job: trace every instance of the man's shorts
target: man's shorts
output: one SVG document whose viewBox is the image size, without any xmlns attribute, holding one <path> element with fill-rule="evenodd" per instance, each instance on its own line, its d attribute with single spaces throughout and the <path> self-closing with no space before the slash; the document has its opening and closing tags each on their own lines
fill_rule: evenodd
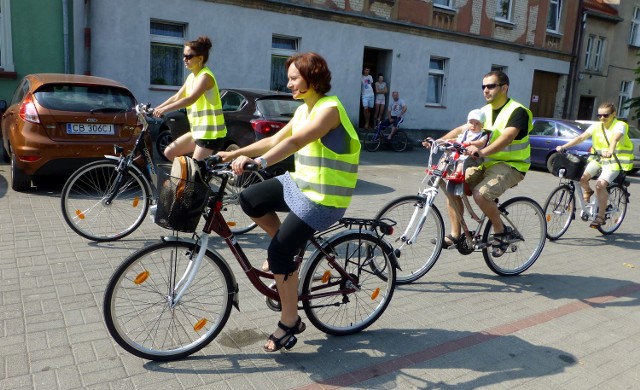
<svg viewBox="0 0 640 390">
<path fill-rule="evenodd" d="M 518 171 L 505 163 L 498 163 L 484 169 L 477 167 L 470 167 L 465 172 L 465 180 L 471 189 L 478 190 L 483 197 L 489 200 L 494 200 L 498 198 L 509 189 L 515 186 L 524 179 L 524 174 Z"/>
<path fill-rule="evenodd" d="M 370 95 L 364 96 L 363 94 L 362 99 L 362 103 L 363 107 L 367 108 L 373 108 L 374 106 L 374 95 Z"/>
<path fill-rule="evenodd" d="M 206 149 L 209 149 L 215 151 L 215 152 L 223 150 L 225 138 L 217 138 L 215 139 L 195 139 L 194 141 L 196 145 Z"/>
<path fill-rule="evenodd" d="M 587 165 L 585 169 L 584 173 L 589 173 L 592 178 L 597 176 L 599 172 L 600 174 L 598 179 L 604 180 L 608 183 L 612 183 L 616 178 L 620 172 L 619 170 L 611 170 L 608 166 L 603 168 L 599 162 L 595 161 L 590 161 Z"/>
</svg>

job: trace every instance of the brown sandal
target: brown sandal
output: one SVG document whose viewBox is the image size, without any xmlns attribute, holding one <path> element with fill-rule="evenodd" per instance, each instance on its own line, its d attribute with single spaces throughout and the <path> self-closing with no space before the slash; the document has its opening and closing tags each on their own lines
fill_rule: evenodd
<svg viewBox="0 0 640 390">
<path fill-rule="evenodd" d="M 593 228 L 598 228 L 604 224 L 606 223 L 606 222 L 605 218 L 598 215 L 598 216 L 594 217 L 596 218 L 591 222 L 590 227 Z"/>
<path fill-rule="evenodd" d="M 583 193 L 583 197 L 586 203 L 589 203 L 591 198 L 594 193 L 595 192 L 591 190 L 587 191 L 585 190 Z"/>
</svg>

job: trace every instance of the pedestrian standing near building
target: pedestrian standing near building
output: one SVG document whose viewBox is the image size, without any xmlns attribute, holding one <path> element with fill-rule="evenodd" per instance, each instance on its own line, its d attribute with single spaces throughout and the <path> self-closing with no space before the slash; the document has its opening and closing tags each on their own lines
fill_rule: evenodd
<svg viewBox="0 0 640 390">
<path fill-rule="evenodd" d="M 166 148 L 164 153 L 168 160 L 172 161 L 175 157 L 192 153 L 195 160 L 202 160 L 214 152 L 222 149 L 224 145 L 224 138 L 227 133 L 218 86 L 214 74 L 206 64 L 212 44 L 209 38 L 203 35 L 195 40 L 186 42 L 183 51 L 183 58 L 185 66 L 191 73 L 179 91 L 154 109 L 153 116 L 160 117 L 168 112 L 184 108 L 189 108 L 187 113 L 191 131 L 175 140 Z"/>
<path fill-rule="evenodd" d="M 374 107 L 374 103 L 375 97 L 373 86 L 374 82 L 373 78 L 370 74 L 370 68 L 364 68 L 361 80 L 361 97 L 364 113 L 365 124 L 364 128 L 368 130 L 371 129 L 370 120 L 371 112 Z"/>
<path fill-rule="evenodd" d="M 375 84 L 375 113 L 374 111 L 375 124 L 376 126 L 380 124 L 383 119 L 384 115 L 385 108 L 386 102 L 386 96 L 388 92 L 387 84 L 384 80 L 384 76 L 380 73 L 378 76 L 378 80 Z"/>
</svg>

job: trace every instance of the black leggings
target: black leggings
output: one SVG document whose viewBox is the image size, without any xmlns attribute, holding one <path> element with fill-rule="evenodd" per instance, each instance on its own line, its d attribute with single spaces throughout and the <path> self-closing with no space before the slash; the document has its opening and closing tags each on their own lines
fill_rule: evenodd
<svg viewBox="0 0 640 390">
<path fill-rule="evenodd" d="M 270 270 L 275 274 L 289 274 L 295 271 L 298 265 L 294 263 L 294 258 L 316 231 L 291 212 L 284 199 L 282 184 L 277 179 L 273 178 L 250 186 L 240 194 L 240 204 L 244 212 L 252 218 L 261 217 L 270 212 L 289 212 L 271 241 L 267 253 Z"/>
</svg>

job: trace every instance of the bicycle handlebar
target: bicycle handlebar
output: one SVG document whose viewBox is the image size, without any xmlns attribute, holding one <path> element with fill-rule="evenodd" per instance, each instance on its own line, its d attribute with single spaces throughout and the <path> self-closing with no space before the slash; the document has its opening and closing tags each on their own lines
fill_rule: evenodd
<svg viewBox="0 0 640 390">
<path fill-rule="evenodd" d="M 204 159 L 205 170 L 207 174 L 223 174 L 234 175 L 233 171 L 231 168 L 231 162 L 223 163 L 222 158 L 218 155 L 212 155 Z M 243 166 L 245 171 L 258 171 L 260 168 L 258 164 L 248 163 Z"/>
<path fill-rule="evenodd" d="M 467 151 L 466 147 L 459 143 L 453 141 L 445 140 L 435 140 L 431 137 L 427 137 L 422 141 L 425 142 L 430 143 L 433 149 L 435 144 L 435 154 L 439 151 L 452 151 L 450 152 L 456 151 L 463 155 Z M 480 156 L 475 156 L 478 157 Z"/>
</svg>

